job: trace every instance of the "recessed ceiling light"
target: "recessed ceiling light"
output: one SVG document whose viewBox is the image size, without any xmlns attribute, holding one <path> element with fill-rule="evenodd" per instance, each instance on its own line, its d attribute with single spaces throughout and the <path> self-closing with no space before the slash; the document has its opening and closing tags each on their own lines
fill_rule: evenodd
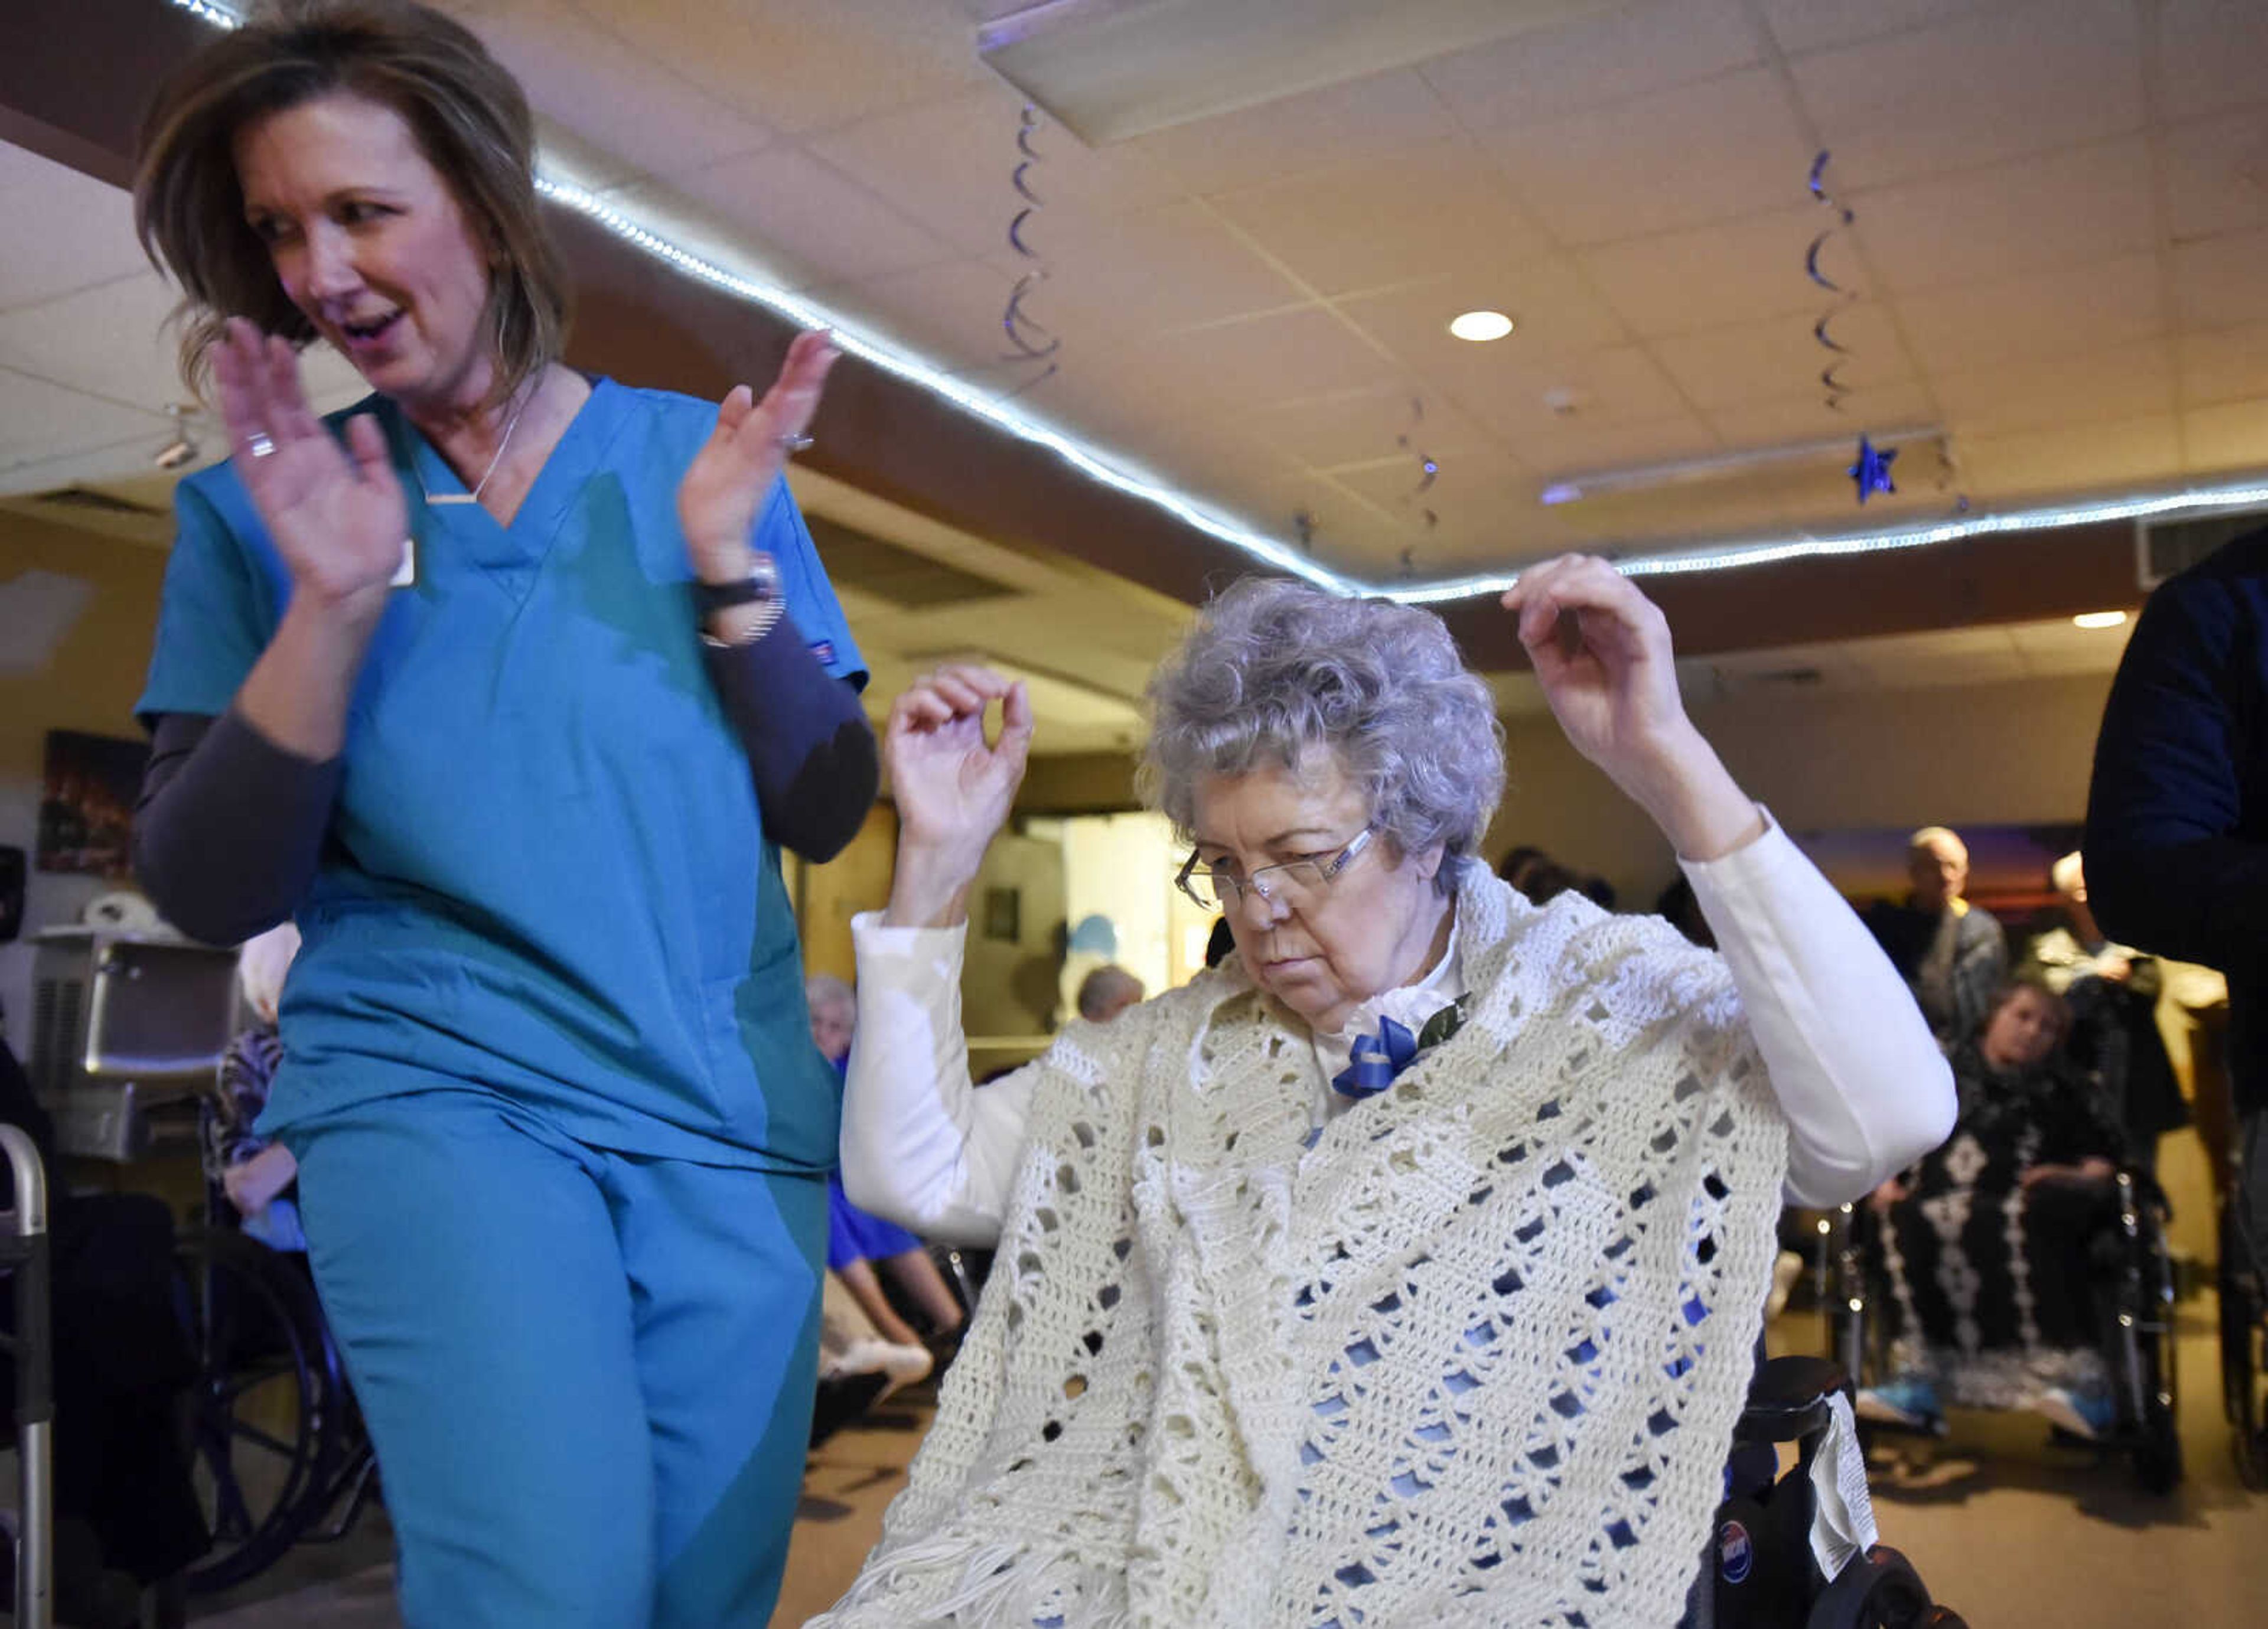
<svg viewBox="0 0 2268 1629">
<path fill-rule="evenodd" d="M 1449 325 L 1449 331 L 1459 339 L 1478 343 L 1498 340 L 1512 333 L 1514 327 L 1513 321 L 1504 313 L 1487 310 L 1477 310 L 1466 313 L 1454 319 Z"/>
<path fill-rule="evenodd" d="M 2128 621 L 2128 612 L 2122 610 L 2112 610 L 2076 615 L 2073 619 L 2074 625 L 2081 629 L 2096 630 L 2114 628 L 2124 625 Z"/>
</svg>

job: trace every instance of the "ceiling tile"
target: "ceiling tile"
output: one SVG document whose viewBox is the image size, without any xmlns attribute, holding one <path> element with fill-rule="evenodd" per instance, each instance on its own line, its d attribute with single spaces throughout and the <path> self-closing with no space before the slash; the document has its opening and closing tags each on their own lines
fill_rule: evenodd
<svg viewBox="0 0 2268 1629">
<path fill-rule="evenodd" d="M 1655 336 L 1688 333 L 1797 313 L 1817 317 L 1826 297 L 1805 275 L 1805 253 L 1821 226 L 1821 214 L 1808 206 L 1586 251 L 1579 258 L 1607 302 L 1640 335 Z"/>
<path fill-rule="evenodd" d="M 2180 464 L 2178 421 L 2169 414 L 2080 427 L 1988 437 L 1962 437 L 1957 442 L 1962 481 L 1973 494 L 1986 498 L 2034 497 L 2052 493 L 2073 493 L 2162 479 Z"/>
<path fill-rule="evenodd" d="M 1049 300 L 1070 321 L 1084 312 L 1099 312 L 1105 326 L 1114 323 L 1142 333 L 1233 319 L 1304 303 L 1309 297 L 1237 238 L 1201 203 L 1184 202 L 1114 217 L 1098 225 L 1091 235 L 1076 236 L 1050 254 Z"/>
<path fill-rule="evenodd" d="M 1838 379 L 1856 391 L 1910 378 L 1914 371 L 1885 306 L 1861 301 L 1837 313 L 1827 331 L 1845 350 L 1839 354 L 1821 345 L 1814 331 L 1816 319 L 1808 313 L 1653 341 L 1649 349 L 1690 402 L 1705 409 L 1784 399 L 1800 391 L 1822 388 L 1818 377 L 1828 364 L 1841 361 Z"/>
<path fill-rule="evenodd" d="M 1483 137 L 1532 216 L 1563 244 L 1593 245 L 1768 210 L 1784 200 L 1800 197 L 1812 151 L 1778 75 L 1758 69 L 1540 124 L 1492 132 Z"/>
<path fill-rule="evenodd" d="M 1868 190 L 1851 196 L 1859 236 L 1882 291 L 1895 294 L 2005 277 L 2040 269 L 2061 268 L 2155 250 L 2158 241 L 2149 146 L 2139 136 L 1991 168 Z"/>
<path fill-rule="evenodd" d="M 2176 407 L 2174 347 L 2161 340 L 2077 356 L 2059 357 L 1937 375 L 1932 381 L 1948 428 L 1962 436 L 1989 435 L 2169 412 Z"/>
<path fill-rule="evenodd" d="M 18 467 L 147 438 L 148 453 L 154 453 L 172 434 L 170 421 L 158 413 L 139 411 L 11 370 L 0 368 L 0 481 Z M 136 461 L 146 465 L 146 455 Z"/>
<path fill-rule="evenodd" d="M 1504 437 L 1506 445 L 1521 463 L 1549 482 L 1577 474 L 1650 466 L 1721 453 L 1722 446 L 1697 416 L 1682 413 L 1661 418 L 1630 423 L 1613 424 L 1587 421 L 1580 414 Z"/>
<path fill-rule="evenodd" d="M 1761 8 L 1782 51 L 1792 55 L 1896 33 L 1973 11 L 1995 0 L 1761 0 Z"/>
<path fill-rule="evenodd" d="M 1014 189 L 1013 176 L 1020 163 L 1020 101 L 1006 86 L 994 86 L 964 97 L 890 112 L 827 133 L 806 143 L 811 151 L 948 241 L 971 254 L 1006 253 L 1008 226 L 1025 203 Z M 1044 122 L 1030 136 L 1034 159 L 1026 183 L 1042 202 L 1027 226 L 1026 241 L 1044 255 L 1079 217 L 1102 217 L 1170 202 L 1181 195 L 1181 184 L 1162 165 L 1125 144 L 1092 150 L 1069 129 Z"/>
<path fill-rule="evenodd" d="M 1006 267 L 980 260 L 966 260 L 848 283 L 821 285 L 814 296 L 845 317 L 899 341 L 921 356 L 950 368 L 978 367 L 998 364 L 1012 354 L 1003 332 L 1003 313 L 1018 279 Z M 1065 347 L 1057 360 L 1066 362 L 1072 349 L 1100 355 L 1122 337 L 1086 330 L 1057 332 Z M 1064 326 L 1050 320 L 1043 284 L 1028 297 L 1025 308 L 1035 320 L 1057 332 Z"/>
<path fill-rule="evenodd" d="M 1828 408 L 1817 391 L 1708 410 L 1705 416 L 1726 446 L 1736 449 L 1765 448 L 1847 436 L 1852 442 L 1865 428 L 1929 427 L 1939 423 L 1939 410 L 1926 387 L 1918 381 L 1903 381 L 1853 391 L 1840 411 Z"/>
<path fill-rule="evenodd" d="M 1367 463 L 1399 456 L 1412 462 L 1421 454 L 1445 461 L 1495 450 L 1491 437 L 1467 416 L 1444 401 L 1425 401 L 1422 387 L 1408 384 L 1396 385 L 1316 396 L 1270 408 L 1249 416 L 1248 426 L 1254 434 L 1287 456 L 1320 469 Z"/>
<path fill-rule="evenodd" d="M 1418 373 L 1448 385 L 1476 376 L 1484 379 L 1510 365 L 1625 343 L 1629 336 L 1622 322 L 1592 291 L 1571 261 L 1538 261 L 1494 272 L 1468 272 L 1340 300 L 1337 307 Z M 1475 343 L 1457 339 L 1447 328 L 1456 315 L 1476 309 L 1498 310 L 1513 317 L 1518 326 L 1512 335 L 1496 342 Z"/>
<path fill-rule="evenodd" d="M 1208 194 L 1241 188 L 1328 166 L 1377 156 L 1456 134 L 1456 123 L 1432 89 L 1414 70 L 1395 70 L 1286 97 L 1257 107 L 1192 122 L 1136 138 L 1133 147 L 1172 170 L 1192 192 Z"/>
<path fill-rule="evenodd" d="M 1207 412 L 1252 409 L 1314 395 L 1376 386 L 1397 379 L 1401 370 L 1327 308 L 1306 307 L 1152 337 L 1113 357 L 1106 366 L 1112 380 L 1139 397 L 1171 405 L 1167 410 L 1185 416 L 1197 402 Z"/>
<path fill-rule="evenodd" d="M 2250 110 L 2176 126 L 2163 136 L 2168 231 L 2177 244 L 2268 224 L 2268 111 Z"/>
<path fill-rule="evenodd" d="M 1516 34 L 1504 41 L 1435 59 L 1420 70 L 1464 124 L 1472 129 L 1531 122 L 1705 79 L 1760 61 L 1762 43 L 1736 0 L 1648 0 L 1559 26 Z"/>
<path fill-rule="evenodd" d="M 2157 9 L 2164 107 L 2176 117 L 2191 117 L 2268 100 L 2268 83 L 2264 83 L 2260 65 L 2268 60 L 2268 11 L 2254 0 L 2165 0 Z"/>
<path fill-rule="evenodd" d="M 884 110 L 949 97 L 994 81 L 975 55 L 971 24 L 954 7 L 905 4 L 900 0 L 830 0 L 818 17 L 804 0 L 574 0 L 578 11 L 731 107 L 780 131 L 794 134 L 848 123 Z"/>
<path fill-rule="evenodd" d="M 1456 380 L 1454 401 L 1525 458 L 1528 439 L 1604 427 L 1661 422 L 1685 415 L 1689 406 L 1652 357 L 1634 344 L 1554 358 L 1509 358 L 1486 373 L 1470 372 Z"/>
<path fill-rule="evenodd" d="M 2160 262 L 2154 255 L 2136 255 L 2080 268 L 1902 297 L 1893 303 L 1918 361 L 1933 373 L 2069 352 L 2083 335 L 2086 350 L 2101 349 L 2157 336 L 2166 331 Z"/>
<path fill-rule="evenodd" d="M 2174 293 L 2179 319 L 2184 328 L 2214 328 L 2268 319 L 2268 277 L 2261 274 L 2268 252 L 2268 230 L 2256 230 L 2176 247 L 2171 256 Z"/>
<path fill-rule="evenodd" d="M 673 190 L 681 193 L 736 230 L 755 240 L 772 263 L 796 286 L 887 274 L 955 258 L 948 247 L 860 186 L 799 148 L 782 145 L 677 177 L 671 184 L 632 188 L 633 197 L 651 197 Z"/>
<path fill-rule="evenodd" d="M 0 219 L 12 223 L 0 261 L 0 312 L 40 302 L 77 290 L 145 271 L 149 264 L 136 239 L 128 193 L 0 141 Z"/>
<path fill-rule="evenodd" d="M 2198 472 L 2268 468 L 2268 399 L 2224 403 L 2193 409 L 2182 415 L 2183 431 L 2187 468 Z"/>
<path fill-rule="evenodd" d="M 613 166 L 581 179 L 593 185 L 615 185 L 637 173 L 666 176 L 697 169 L 724 158 L 755 151 L 774 138 L 771 129 L 706 94 L 692 81 L 667 70 L 617 36 L 571 12 L 564 4 L 521 2 L 512 6 L 487 8 L 470 20 L 497 58 L 519 79 L 535 109 L 606 155 Z"/>
<path fill-rule="evenodd" d="M 151 413 L 187 398 L 186 387 L 177 380 L 177 343 L 165 327 L 179 296 L 152 270 L 0 314 L 0 364 Z"/>
<path fill-rule="evenodd" d="M 2268 397 L 2268 322 L 2181 335 L 2176 342 L 2183 402 L 2191 405 L 2256 397 Z"/>
<path fill-rule="evenodd" d="M 1215 198 L 1212 207 L 1304 283 L 1329 296 L 1402 283 L 1466 267 L 1493 269 L 1543 255 L 1550 246 L 1514 204 L 1501 177 L 1466 137 L 1460 136 Z"/>
<path fill-rule="evenodd" d="M 2132 0 L 2042 0 L 2031 5 L 1999 7 L 1880 41 L 1798 58 L 1791 66 L 1809 119 L 1830 151 L 1845 187 L 1855 188 L 1981 165 L 2135 131 L 2144 123 L 2140 35 Z"/>
</svg>

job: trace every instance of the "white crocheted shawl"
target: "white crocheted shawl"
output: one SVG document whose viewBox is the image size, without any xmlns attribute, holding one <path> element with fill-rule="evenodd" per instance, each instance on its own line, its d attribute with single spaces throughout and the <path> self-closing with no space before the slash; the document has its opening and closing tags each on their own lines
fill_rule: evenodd
<svg viewBox="0 0 2268 1629">
<path fill-rule="evenodd" d="M 1234 963 L 1100 1026 L 1075 1025 L 1040 1060 L 1027 1147 L 984 1300 L 877 1551 L 825 1625 L 1392 1629 L 1400 1625 L 1662 1628 L 1676 1622 L 1701 1559 L 1762 1321 L 1785 1167 L 1785 1131 L 1724 963 L 1650 918 L 1609 917 L 1572 895 L 1542 910 L 1473 866 L 1458 895 L 1458 941 L 1471 995 L 1466 1027 L 1311 1140 L 1308 1040 L 1256 993 Z"/>
</svg>

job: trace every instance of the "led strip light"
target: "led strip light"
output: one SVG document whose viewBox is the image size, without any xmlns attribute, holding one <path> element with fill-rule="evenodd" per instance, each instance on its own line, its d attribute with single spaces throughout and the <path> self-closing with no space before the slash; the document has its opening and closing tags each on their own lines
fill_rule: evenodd
<svg viewBox="0 0 2268 1629">
<path fill-rule="evenodd" d="M 972 390 L 939 367 L 874 337 L 827 308 L 770 283 L 695 254 L 564 175 L 546 160 L 540 163 L 535 185 L 541 195 L 591 220 L 625 242 L 695 279 L 805 327 L 828 328 L 841 350 L 1019 439 L 1048 448 L 1090 479 L 1163 510 L 1181 521 L 1263 564 L 1334 592 L 1387 598 L 1406 603 L 1435 603 L 1501 593 L 1517 581 L 1517 571 L 1499 571 L 1431 582 L 1370 582 L 1329 570 L 1287 542 L 1242 527 L 1182 492 L 1121 468 L 1091 446 L 1013 408 L 1007 399 Z M 2183 512 L 2203 513 L 2268 506 L 2268 486 L 2254 483 L 2147 494 L 1861 533 L 1724 542 L 1614 557 L 1615 566 L 1628 577 L 1669 576 L 1924 548 L 1969 538 Z M 202 21 L 225 30 L 241 26 L 241 14 L 213 0 L 167 0 Z"/>
</svg>

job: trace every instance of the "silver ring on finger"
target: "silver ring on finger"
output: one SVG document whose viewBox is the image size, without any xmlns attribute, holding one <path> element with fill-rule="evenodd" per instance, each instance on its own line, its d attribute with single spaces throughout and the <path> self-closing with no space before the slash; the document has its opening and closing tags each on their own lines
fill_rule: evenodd
<svg viewBox="0 0 2268 1629">
<path fill-rule="evenodd" d="M 255 432 L 249 439 L 247 446 L 251 456 L 255 459 L 262 459 L 273 454 L 276 449 L 273 439 L 264 432 Z"/>
<path fill-rule="evenodd" d="M 811 447 L 814 443 L 814 438 L 807 434 L 777 436 L 775 445 L 784 453 L 791 456 Z"/>
</svg>

